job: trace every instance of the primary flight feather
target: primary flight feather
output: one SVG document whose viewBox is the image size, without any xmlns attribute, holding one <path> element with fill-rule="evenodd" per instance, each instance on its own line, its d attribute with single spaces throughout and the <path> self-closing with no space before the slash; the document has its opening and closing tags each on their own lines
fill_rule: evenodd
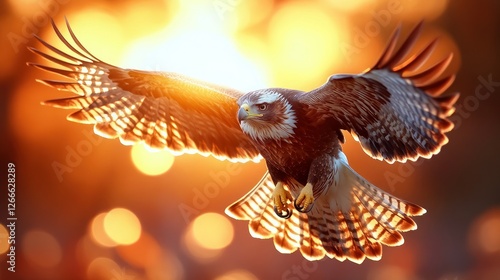
<svg viewBox="0 0 500 280">
<path fill-rule="evenodd" d="M 442 75 L 452 61 L 452 53 L 430 67 L 423 67 L 437 44 L 436 39 L 420 50 L 413 50 L 421 28 L 420 23 L 399 47 L 400 27 L 393 35 L 377 63 L 370 69 L 358 75 L 333 75 L 320 87 L 308 92 L 279 88 L 268 88 L 245 93 L 189 78 L 175 73 L 153 72 L 120 68 L 101 61 L 84 48 L 66 22 L 72 42 L 64 37 L 52 21 L 56 34 L 69 50 L 65 52 L 54 47 L 37 36 L 37 39 L 51 52 L 30 48 L 35 53 L 61 66 L 61 69 L 33 63 L 29 65 L 69 78 L 65 80 L 40 80 L 45 84 L 61 90 L 73 92 L 78 96 L 47 101 L 43 104 L 66 109 L 77 109 L 67 117 L 72 121 L 93 124 L 95 133 L 107 138 L 119 138 L 124 145 L 142 142 L 155 149 L 166 148 L 176 153 L 195 152 L 240 162 L 265 160 L 268 170 L 257 185 L 246 195 L 226 209 L 226 213 L 235 219 L 248 220 L 251 235 L 258 238 L 273 238 L 277 251 L 290 254 L 298 249 L 307 260 L 318 260 L 325 256 L 360 263 L 366 258 L 377 260 L 382 256 L 382 245 L 395 246 L 403 243 L 401 232 L 416 229 L 416 224 L 411 217 L 424 214 L 425 210 L 419 206 L 395 197 L 371 184 L 350 167 L 341 146 L 344 141 L 342 130 L 349 131 L 370 156 L 387 162 L 415 160 L 419 157 L 428 158 L 437 153 L 448 140 L 445 134 L 454 127 L 449 118 L 459 94 L 440 96 L 453 82 L 454 74 Z"/>
</svg>

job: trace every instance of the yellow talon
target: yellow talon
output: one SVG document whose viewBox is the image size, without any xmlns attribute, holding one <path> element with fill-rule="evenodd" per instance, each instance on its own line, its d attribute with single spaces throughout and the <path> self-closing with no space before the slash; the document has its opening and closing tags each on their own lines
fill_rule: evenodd
<svg viewBox="0 0 500 280">
<path fill-rule="evenodd" d="M 284 218 L 289 218 L 293 212 L 288 208 L 287 204 L 288 200 L 292 201 L 292 198 L 289 192 L 284 189 L 283 184 L 282 182 L 278 182 L 273 192 L 274 211 L 279 217 Z"/>
<path fill-rule="evenodd" d="M 294 206 L 299 212 L 306 213 L 310 211 L 313 207 L 314 203 L 313 189 L 311 188 L 313 187 L 311 183 L 307 183 L 301 190 L 299 195 L 294 202 Z"/>
</svg>

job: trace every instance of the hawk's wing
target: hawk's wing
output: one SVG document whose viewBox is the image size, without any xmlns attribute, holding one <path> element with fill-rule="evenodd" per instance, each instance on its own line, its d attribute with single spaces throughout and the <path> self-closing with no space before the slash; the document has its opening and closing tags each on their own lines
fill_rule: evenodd
<svg viewBox="0 0 500 280">
<path fill-rule="evenodd" d="M 418 24 L 397 52 L 395 49 L 401 28 L 396 30 L 382 56 L 372 69 L 360 75 L 332 75 L 326 84 L 319 88 L 303 95 L 301 101 L 309 106 L 308 113 L 311 120 L 328 118 L 336 120 L 341 129 L 350 131 L 366 152 L 374 158 L 383 159 L 389 162 L 397 161 L 416 160 L 419 156 L 428 157 L 439 152 L 441 146 L 447 143 L 447 137 L 443 134 L 453 129 L 453 124 L 446 118 L 453 113 L 458 94 L 442 97 L 436 97 L 450 86 L 454 79 L 454 75 L 441 77 L 451 61 L 452 53 L 440 62 L 426 69 L 422 67 L 432 53 L 437 41 L 433 41 L 421 51 L 406 58 L 417 39 L 422 24 Z"/>
<path fill-rule="evenodd" d="M 28 64 L 71 79 L 66 81 L 54 80 L 44 80 L 40 82 L 58 89 L 75 93 L 79 96 L 46 101 L 44 104 L 66 109 L 75 109 L 79 110 L 67 116 L 70 121 L 93 124 L 95 133 L 107 138 L 118 138 L 125 144 L 144 142 L 149 146 L 156 149 L 167 148 L 177 153 L 192 152 L 211 154 L 220 159 L 230 159 L 236 161 L 259 160 L 260 154 L 240 128 L 236 118 L 238 107 L 236 101 L 243 94 L 237 91 L 202 82 L 173 73 L 151 72 L 119 68 L 101 61 L 88 52 L 76 38 L 68 23 L 66 23 L 74 44 L 67 41 L 52 21 L 52 25 L 60 40 L 71 50 L 71 54 L 63 52 L 37 37 L 41 43 L 64 60 L 36 49 L 29 48 L 35 53 L 63 67 L 55 68 L 33 63 Z"/>
</svg>

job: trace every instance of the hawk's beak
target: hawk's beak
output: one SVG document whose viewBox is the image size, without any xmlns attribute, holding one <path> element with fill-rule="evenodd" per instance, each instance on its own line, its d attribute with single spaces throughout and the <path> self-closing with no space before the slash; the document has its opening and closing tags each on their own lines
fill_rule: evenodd
<svg viewBox="0 0 500 280">
<path fill-rule="evenodd" d="M 247 119 L 248 117 L 248 112 L 245 108 L 244 106 L 246 105 L 247 110 L 248 109 L 248 105 L 247 104 L 243 104 L 240 108 L 238 112 L 237 118 L 238 116 L 238 121 L 240 122 Z"/>
<path fill-rule="evenodd" d="M 256 117 L 260 117 L 263 115 L 261 114 L 257 114 L 252 112 L 249 105 L 245 103 L 246 104 L 241 105 L 239 110 L 238 113 L 238 121 L 241 122 L 241 121 Z"/>
</svg>

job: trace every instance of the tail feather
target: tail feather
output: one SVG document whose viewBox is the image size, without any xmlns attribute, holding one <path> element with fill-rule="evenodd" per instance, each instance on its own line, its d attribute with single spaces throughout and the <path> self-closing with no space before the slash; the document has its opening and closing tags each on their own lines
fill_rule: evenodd
<svg viewBox="0 0 500 280">
<path fill-rule="evenodd" d="M 291 253 L 295 251 L 300 247 L 301 233 L 299 225 L 300 223 L 300 217 L 299 212 L 294 211 L 292 215 L 289 219 L 280 219 L 284 221 L 283 222 L 281 227 L 278 233 L 274 236 L 273 240 L 276 248 L 279 252 L 284 253 Z"/>
<path fill-rule="evenodd" d="M 322 235 L 315 230 L 316 223 L 312 222 L 309 218 L 311 217 L 301 212 L 300 217 L 303 222 L 299 224 L 301 230 L 300 251 L 305 258 L 309 260 L 319 260 L 323 258 L 326 253 L 324 249 L 323 244 Z"/>
<path fill-rule="evenodd" d="M 324 212 L 320 210 L 324 207 L 325 201 L 318 201 L 314 209 L 313 208 L 314 214 L 310 212 L 309 219 L 311 222 L 311 227 L 316 230 L 320 234 L 318 234 L 323 242 L 323 247 L 327 256 L 331 258 L 335 257 L 336 255 L 339 260 L 343 254 L 338 245 L 340 241 L 338 237 L 339 233 L 337 224 L 335 226 L 336 219 L 331 211 Z"/>
<path fill-rule="evenodd" d="M 358 263 L 362 263 L 366 256 L 365 251 L 366 243 L 366 238 L 363 231 L 360 227 L 357 222 L 357 218 L 353 214 L 352 212 L 344 213 L 340 213 L 344 218 L 345 223 L 347 226 L 347 235 L 349 233 L 352 246 L 345 246 L 346 249 L 348 249 L 348 259 L 354 262 Z"/>
<path fill-rule="evenodd" d="M 349 167 L 345 158 L 337 159 L 338 165 L 336 172 L 338 179 L 336 185 L 331 186 L 328 193 L 317 198 L 313 209 L 307 214 L 301 213 L 291 208 L 292 216 L 288 219 L 279 218 L 273 211 L 272 195 L 274 187 L 270 176 L 267 172 L 254 189 L 226 209 L 228 215 L 239 220 L 249 220 L 249 230 L 252 236 L 256 238 L 266 239 L 273 238 L 274 244 L 277 250 L 282 253 L 293 253 L 298 249 L 307 260 L 319 260 L 327 256 L 341 261 L 348 260 L 357 263 L 361 263 L 367 258 L 373 260 L 381 260 L 382 252 L 382 244 L 390 246 L 397 246 L 403 244 L 404 240 L 400 232 L 416 229 L 416 224 L 410 217 L 425 214 L 425 209 L 413 204 L 397 198 L 379 189 L 367 181 Z"/>
<path fill-rule="evenodd" d="M 268 172 L 266 172 L 263 177 L 251 191 L 237 201 L 231 205 L 226 208 L 226 214 L 235 219 L 240 220 L 252 220 L 258 217 L 263 217 L 264 211 L 271 202 L 272 193 L 274 188 L 271 178 Z"/>
</svg>

